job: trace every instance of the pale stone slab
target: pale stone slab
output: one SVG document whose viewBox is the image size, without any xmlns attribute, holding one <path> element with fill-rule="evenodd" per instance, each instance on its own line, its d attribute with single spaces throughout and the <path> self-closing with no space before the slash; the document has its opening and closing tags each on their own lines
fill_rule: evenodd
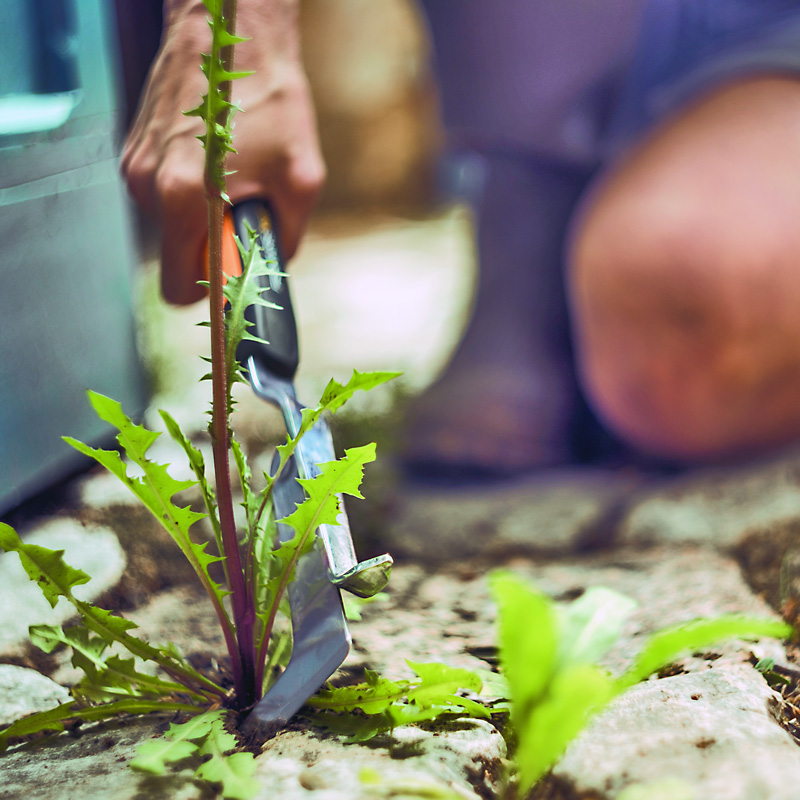
<svg viewBox="0 0 800 800">
<path fill-rule="evenodd" d="M 84 526 L 75 520 L 67 518 L 52 518 L 23 533 L 24 542 L 54 549 L 61 549 L 68 564 L 84 571 L 92 577 L 87 584 L 76 587 L 73 594 L 80 599 L 87 600 L 94 599 L 115 585 L 125 569 L 125 556 L 115 534 L 110 530 L 97 526 Z M 3 624 L 0 628 L 0 653 L 12 650 L 28 639 L 28 626 L 36 624 L 61 624 L 75 614 L 74 607 L 62 598 L 53 610 L 46 601 L 37 584 L 29 579 L 16 553 L 0 553 L 0 605 L 3 609 Z"/>
<path fill-rule="evenodd" d="M 70 699 L 69 693 L 66 689 L 35 670 L 14 665 L 2 664 L 0 668 L 0 726 L 8 725 L 23 716 L 52 708 L 65 702 Z"/>
<path fill-rule="evenodd" d="M 478 721 L 450 730 L 431 732 L 409 729 L 370 747 L 343 744 L 336 738 L 298 730 L 281 733 L 259 754 L 256 776 L 262 787 L 254 800 L 301 800 L 315 794 L 314 800 L 374 800 L 387 796 L 387 788 L 416 786 L 434 790 L 451 789 L 467 800 L 480 799 L 472 784 L 491 790 L 493 778 L 506 751 L 502 736 L 487 723 Z M 36 800 L 71 800 L 77 796 L 90 800 L 160 800 L 165 797 L 181 800 L 205 800 L 215 795 L 209 788 L 193 781 L 189 769 L 157 778 L 134 773 L 127 767 L 140 743 L 158 734 L 159 725 L 151 719 L 114 723 L 92 729 L 77 740 L 63 734 L 33 749 L 13 751 L 0 758 L 0 798 L 15 798 L 35 794 Z M 367 775 L 381 779 L 377 786 L 367 781 Z"/>
<path fill-rule="evenodd" d="M 698 800 L 782 800 L 790 796 L 800 781 L 800 750 L 791 735 L 775 722 L 775 695 L 760 675 L 744 665 L 728 666 L 648 682 L 630 690 L 595 720 L 571 746 L 554 773 L 572 783 L 575 798 L 585 791 L 595 790 L 605 797 L 614 797 L 629 785 L 654 783 L 679 776 Z"/>
<path fill-rule="evenodd" d="M 387 523 L 386 540 L 397 554 L 417 559 L 428 564 L 454 563 L 469 557 L 483 556 L 493 558 L 522 553 L 537 556 L 575 552 L 590 544 L 610 537 L 612 528 L 625 502 L 642 481 L 637 475 L 589 468 L 555 470 L 498 484 L 444 488 L 408 489 Z"/>
<path fill-rule="evenodd" d="M 800 456 L 795 452 L 775 459 L 727 469 L 722 468 L 691 471 L 651 492 L 643 493 L 638 501 L 633 504 L 620 526 L 620 542 L 633 545 L 666 544 L 705 544 L 725 549 L 733 548 L 753 531 L 781 526 L 800 518 Z"/>
</svg>

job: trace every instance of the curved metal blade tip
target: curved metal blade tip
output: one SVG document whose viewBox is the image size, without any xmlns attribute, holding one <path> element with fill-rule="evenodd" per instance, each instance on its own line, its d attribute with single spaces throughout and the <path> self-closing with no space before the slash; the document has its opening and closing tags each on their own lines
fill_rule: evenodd
<svg viewBox="0 0 800 800">
<path fill-rule="evenodd" d="M 389 553 L 363 561 L 342 575 L 338 576 L 333 580 L 334 584 L 359 597 L 366 598 L 374 596 L 385 588 L 390 578 L 393 560 Z"/>
</svg>

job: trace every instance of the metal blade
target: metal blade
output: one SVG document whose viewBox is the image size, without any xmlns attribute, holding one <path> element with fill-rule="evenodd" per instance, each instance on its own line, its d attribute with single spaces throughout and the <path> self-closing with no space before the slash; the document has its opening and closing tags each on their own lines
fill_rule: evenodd
<svg viewBox="0 0 800 800">
<path fill-rule="evenodd" d="M 351 641 L 342 605 L 339 589 L 329 581 L 327 563 L 321 540 L 317 538 L 314 549 L 298 561 L 295 579 L 288 587 L 294 642 L 291 659 L 284 672 L 252 711 L 245 723 L 245 729 L 256 730 L 261 737 L 268 738 L 275 735 L 307 700 L 333 673 L 343 662 L 349 651 Z M 304 498 L 303 489 L 297 481 L 298 471 L 292 458 L 278 480 L 273 492 L 276 516 L 280 518 L 289 515 Z M 278 523 L 279 539 L 284 542 L 293 537 L 294 531 L 290 527 Z M 273 461 L 273 472 L 278 464 Z"/>
<path fill-rule="evenodd" d="M 252 711 L 244 726 L 266 737 L 274 735 L 341 664 L 349 651 L 350 640 L 338 586 L 363 596 L 372 596 L 383 588 L 388 580 L 392 559 L 387 555 L 361 563 L 357 561 L 343 504 L 340 497 L 340 511 L 337 525 L 323 525 L 318 528 L 313 549 L 299 559 L 293 580 L 288 588 L 293 630 L 293 652 L 286 670 Z M 281 409 L 289 436 L 296 437 L 302 423 L 302 407 L 297 400 L 292 382 L 299 360 L 296 326 L 288 284 L 281 270 L 277 274 L 261 277 L 262 298 L 270 303 L 250 306 L 247 310 L 256 338 L 243 339 L 237 350 L 237 357 L 246 365 L 252 387 L 258 396 Z M 273 498 L 277 520 L 287 516 L 305 499 L 304 491 L 297 478 L 313 478 L 320 472 L 315 465 L 336 459 L 328 426 L 321 420 L 299 441 L 294 455 L 274 485 Z M 268 205 L 260 200 L 249 200 L 238 204 L 232 210 L 233 223 L 242 242 L 249 241 L 249 231 L 258 231 L 257 242 L 264 258 L 278 265 L 282 264 Z M 286 542 L 294 536 L 292 528 L 278 523 L 278 538 Z M 241 273 L 241 264 L 235 264 L 229 274 Z M 278 465 L 273 461 L 273 476 Z"/>
</svg>

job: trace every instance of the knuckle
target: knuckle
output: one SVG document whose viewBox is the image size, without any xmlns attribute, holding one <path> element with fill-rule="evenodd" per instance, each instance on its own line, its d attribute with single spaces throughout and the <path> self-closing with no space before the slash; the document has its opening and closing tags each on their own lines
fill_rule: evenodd
<svg viewBox="0 0 800 800">
<path fill-rule="evenodd" d="M 159 202 L 165 213 L 181 213 L 197 205 L 198 200 L 203 198 L 203 187 L 202 172 L 191 168 L 192 164 L 188 164 L 178 159 L 172 158 L 165 161 L 157 171 L 155 179 L 155 187 Z"/>
<path fill-rule="evenodd" d="M 152 177 L 153 171 L 145 159 L 136 150 L 126 150 L 120 165 L 121 173 L 131 195 L 139 205 L 146 208 L 152 203 Z"/>
<path fill-rule="evenodd" d="M 310 204 L 314 203 L 324 186 L 327 175 L 326 167 L 321 159 L 308 160 L 296 168 L 293 172 L 291 182 L 293 191 L 298 198 Z"/>
</svg>

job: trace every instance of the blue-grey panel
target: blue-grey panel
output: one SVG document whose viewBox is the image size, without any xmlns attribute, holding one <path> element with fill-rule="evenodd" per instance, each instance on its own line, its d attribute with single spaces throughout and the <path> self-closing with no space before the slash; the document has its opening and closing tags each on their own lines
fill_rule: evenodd
<svg viewBox="0 0 800 800">
<path fill-rule="evenodd" d="M 66 13 L 60 31 L 75 31 L 74 39 L 64 38 L 62 50 L 18 62 L 34 71 L 27 81 L 7 82 L 0 87 L 0 108 L 10 109 L 26 93 L 36 101 L 68 96 L 72 102 L 66 121 L 54 127 L 0 135 L 0 421 L 0 513 L 73 470 L 81 458 L 60 440 L 65 433 L 93 443 L 107 436 L 108 428 L 97 421 L 84 394 L 88 387 L 119 399 L 130 414 L 141 413 L 145 404 L 144 381 L 136 350 L 129 276 L 136 263 L 129 210 L 118 171 L 117 148 L 119 110 L 111 4 L 105 0 L 0 0 L 0 13 L 12 7 L 60 9 Z M 74 55 L 74 73 L 60 81 L 46 76 L 50 65 L 41 61 L 59 55 Z M 24 32 L 24 19 L 14 22 Z"/>
</svg>

